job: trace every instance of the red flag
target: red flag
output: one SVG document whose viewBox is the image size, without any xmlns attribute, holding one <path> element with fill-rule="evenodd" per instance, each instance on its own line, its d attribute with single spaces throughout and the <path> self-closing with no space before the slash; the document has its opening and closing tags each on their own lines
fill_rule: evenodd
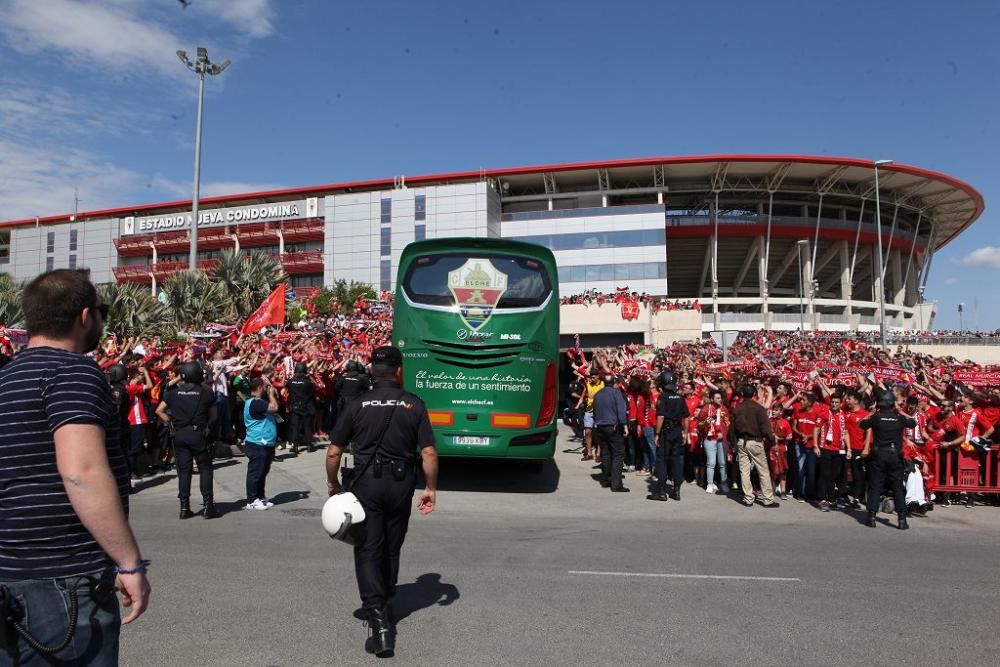
<svg viewBox="0 0 1000 667">
<path fill-rule="evenodd" d="M 286 289 L 284 284 L 280 284 L 264 301 L 256 311 L 249 316 L 241 330 L 242 334 L 256 333 L 266 326 L 285 323 L 285 293 Z"/>
</svg>

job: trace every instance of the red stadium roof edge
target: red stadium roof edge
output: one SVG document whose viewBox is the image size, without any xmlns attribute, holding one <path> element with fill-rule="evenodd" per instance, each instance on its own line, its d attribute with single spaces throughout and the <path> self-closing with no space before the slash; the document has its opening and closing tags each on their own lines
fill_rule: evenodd
<svg viewBox="0 0 1000 667">
<path fill-rule="evenodd" d="M 484 177 L 497 177 L 580 170 L 712 162 L 784 162 L 874 168 L 874 161 L 866 159 L 784 154 L 720 154 L 687 156 L 639 158 L 469 171 L 406 177 L 406 184 L 413 185 L 474 179 Z M 378 179 L 319 185 L 201 198 L 200 204 L 232 203 L 262 198 L 285 197 L 297 194 L 353 189 L 375 189 L 394 186 L 395 178 Z M 130 206 L 0 222 L 0 228 L 64 222 L 69 222 L 73 216 L 82 221 L 191 205 L 191 199 Z M 975 201 L 976 210 L 955 234 L 943 241 L 942 245 L 972 224 L 984 211 L 984 202 L 981 194 L 967 183 L 939 172 L 902 164 L 894 164 L 882 168 L 886 171 L 896 171 L 945 183 L 965 192 Z"/>
</svg>

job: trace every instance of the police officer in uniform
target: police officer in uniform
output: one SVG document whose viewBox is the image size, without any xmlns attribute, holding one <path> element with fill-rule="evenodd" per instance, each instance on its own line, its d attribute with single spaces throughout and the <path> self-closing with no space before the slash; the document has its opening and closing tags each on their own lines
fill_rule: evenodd
<svg viewBox="0 0 1000 667">
<path fill-rule="evenodd" d="M 306 364 L 300 363 L 294 367 L 294 376 L 287 382 L 287 388 L 289 395 L 290 418 L 289 423 L 289 438 L 292 443 L 292 455 L 297 455 L 300 447 L 305 448 L 310 452 L 316 451 L 313 445 L 312 421 L 315 411 L 314 395 L 315 389 L 313 382 L 308 377 Z"/>
<path fill-rule="evenodd" d="M 395 591 L 398 576 L 400 552 L 407 531 L 416 479 L 418 451 L 425 480 L 425 488 L 416 505 L 421 514 L 429 514 L 435 508 L 438 467 L 434 437 L 423 400 L 402 389 L 402 355 L 396 347 L 384 346 L 373 350 L 371 369 L 375 387 L 345 406 L 332 433 L 326 461 L 329 496 L 343 491 L 337 477 L 344 448 L 353 441 L 354 462 L 353 475 L 344 480 L 363 506 L 366 516 L 365 522 L 356 527 L 354 552 L 356 575 L 361 599 L 371 633 L 365 645 L 366 650 L 380 657 L 393 656 L 395 638 L 388 607 L 389 598 Z"/>
<path fill-rule="evenodd" d="M 180 504 L 180 519 L 188 519 L 195 515 L 190 508 L 190 490 L 193 471 L 193 461 L 197 461 L 199 469 L 200 489 L 203 499 L 203 517 L 208 520 L 219 516 L 214 504 L 212 450 L 207 436 L 208 426 L 217 420 L 217 410 L 213 391 L 204 385 L 204 369 L 196 362 L 190 362 L 180 366 L 181 382 L 171 391 L 166 392 L 156 410 L 156 414 L 162 422 L 173 426 Z"/>
<path fill-rule="evenodd" d="M 677 392 L 677 379 L 670 370 L 664 370 L 656 380 L 661 392 L 656 410 L 657 415 L 655 431 L 658 448 L 655 466 L 655 475 L 657 479 L 657 485 L 651 495 L 647 496 L 648 500 L 665 501 L 669 498 L 680 501 L 680 487 L 684 478 L 684 434 L 687 430 L 686 422 L 690 415 L 685 401 Z M 666 492 L 666 482 L 668 475 L 667 461 L 669 457 L 673 482 L 672 493 L 668 496 Z"/>
<path fill-rule="evenodd" d="M 355 398 L 371 389 L 372 385 L 371 380 L 365 372 L 364 366 L 360 362 L 354 361 L 348 361 L 346 367 L 346 372 L 335 380 L 334 384 L 335 402 L 336 406 L 334 420 L 338 421 L 346 405 Z M 346 446 L 349 443 L 342 443 Z"/>
<path fill-rule="evenodd" d="M 868 468 L 867 513 L 867 526 L 876 527 L 876 516 L 882 492 L 888 482 L 888 489 L 892 492 L 898 517 L 898 529 L 903 530 L 908 529 L 905 498 L 903 450 L 903 433 L 905 428 L 916 428 L 916 420 L 899 413 L 895 407 L 895 398 L 892 393 L 887 391 L 880 394 L 877 400 L 877 412 L 858 423 L 862 429 L 871 429 L 873 434 L 871 448 L 867 444 L 862 453 L 863 458 L 870 456 Z"/>
</svg>

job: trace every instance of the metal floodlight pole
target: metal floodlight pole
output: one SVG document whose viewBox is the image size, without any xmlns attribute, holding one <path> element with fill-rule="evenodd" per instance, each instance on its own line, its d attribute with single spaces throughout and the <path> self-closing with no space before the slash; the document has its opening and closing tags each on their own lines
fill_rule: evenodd
<svg viewBox="0 0 1000 667">
<path fill-rule="evenodd" d="M 802 263 L 801 260 L 803 247 L 808 244 L 808 240 L 800 240 L 796 243 L 797 249 L 797 260 L 798 268 L 799 290 L 800 312 L 800 330 L 802 336 L 805 332 L 804 307 L 804 289 Z"/>
<path fill-rule="evenodd" d="M 225 59 L 221 64 L 214 64 L 208 59 L 207 50 L 201 46 L 197 48 L 197 59 L 193 62 L 188 58 L 185 51 L 177 51 L 177 56 L 186 67 L 197 74 L 199 78 L 199 87 L 197 111 L 194 165 L 192 208 L 192 221 L 190 231 L 190 242 L 189 269 L 193 271 L 197 269 L 199 208 L 200 198 L 200 178 L 203 104 L 205 80 L 206 74 L 219 75 L 229 66 L 231 60 Z"/>
<path fill-rule="evenodd" d="M 959 316 L 960 325 L 959 330 L 960 333 L 964 332 L 964 324 L 963 320 L 964 302 L 963 303 L 959 303 L 957 308 Z"/>
<path fill-rule="evenodd" d="M 874 164 L 876 219 L 878 279 L 877 300 L 879 311 L 879 321 L 881 348 L 883 352 L 887 351 L 886 330 L 886 318 L 884 298 L 884 284 L 885 272 L 883 263 L 882 232 L 880 213 L 880 199 L 878 170 L 880 166 L 887 166 L 893 164 L 893 160 L 875 160 Z"/>
</svg>

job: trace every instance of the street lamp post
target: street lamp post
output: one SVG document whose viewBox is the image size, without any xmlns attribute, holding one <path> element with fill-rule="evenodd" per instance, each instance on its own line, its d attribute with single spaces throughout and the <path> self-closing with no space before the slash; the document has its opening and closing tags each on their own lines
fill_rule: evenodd
<svg viewBox="0 0 1000 667">
<path fill-rule="evenodd" d="M 197 111 L 193 186 L 192 209 L 192 222 L 190 232 L 190 246 L 189 269 L 193 271 L 197 269 L 198 223 L 199 211 L 202 122 L 203 102 L 205 79 L 206 74 L 213 75 L 220 75 L 229 65 L 231 61 L 227 58 L 217 65 L 208 60 L 207 49 L 198 46 L 196 60 L 192 62 L 184 50 L 178 50 L 176 54 L 183 64 L 199 76 L 199 89 Z"/>
<path fill-rule="evenodd" d="M 965 304 L 964 303 L 959 303 L 957 308 L 960 322 L 959 333 L 961 334 L 964 330 L 963 316 L 964 308 Z"/>
<path fill-rule="evenodd" d="M 873 162 L 874 168 L 876 218 L 878 279 L 877 300 L 879 311 L 879 321 L 881 348 L 883 352 L 887 351 L 886 330 L 886 318 L 884 298 L 884 283 L 885 273 L 883 261 L 882 234 L 880 211 L 879 179 L 878 172 L 879 167 L 893 164 L 893 160 L 877 160 Z"/>
<path fill-rule="evenodd" d="M 797 256 L 799 287 L 800 315 L 800 332 L 803 336 L 805 332 L 804 307 L 804 289 L 802 265 L 801 259 L 802 257 L 802 250 L 804 246 L 808 245 L 808 240 L 800 240 L 796 242 L 797 250 Z"/>
<path fill-rule="evenodd" d="M 918 303 L 919 323 L 919 329 L 922 333 L 923 329 L 923 307 L 925 288 L 923 285 L 918 288 L 919 299 Z"/>
</svg>

